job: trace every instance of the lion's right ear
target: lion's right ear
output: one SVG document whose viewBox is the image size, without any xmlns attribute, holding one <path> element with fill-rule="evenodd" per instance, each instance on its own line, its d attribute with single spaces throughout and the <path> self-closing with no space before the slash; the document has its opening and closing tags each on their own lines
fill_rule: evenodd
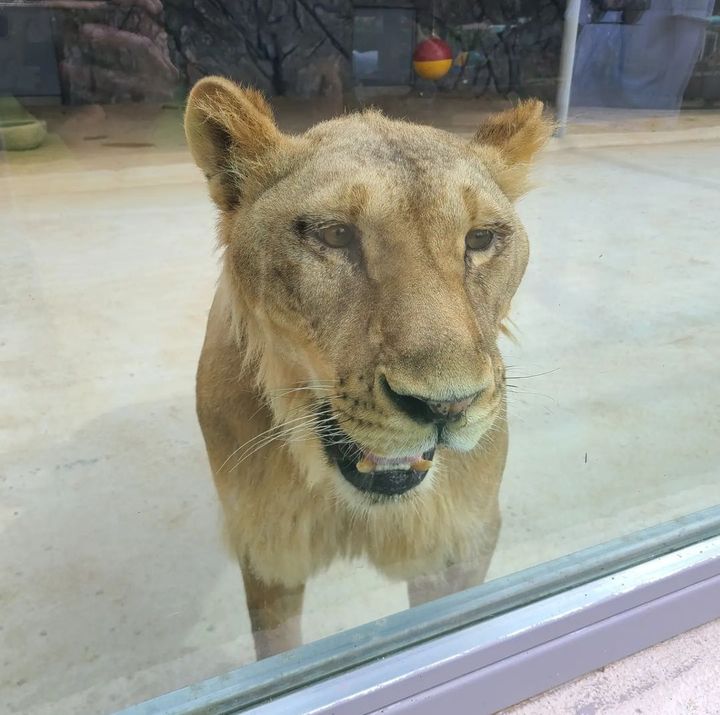
<svg viewBox="0 0 720 715">
<path fill-rule="evenodd" d="M 260 157 L 280 143 L 281 135 L 274 121 L 272 111 L 262 95 L 255 90 L 242 88 L 231 81 L 220 77 L 207 77 L 195 84 L 189 96 L 185 116 L 185 133 L 192 156 L 207 178 L 211 196 L 220 209 L 229 210 L 236 206 L 242 197 L 246 183 L 261 166 Z"/>
<path fill-rule="evenodd" d="M 554 129 L 554 123 L 543 115 L 543 104 L 538 100 L 524 100 L 514 107 L 492 116 L 480 126 L 471 142 L 472 147 L 491 147 L 500 154 L 500 166 L 492 166 L 496 181 L 511 200 L 515 200 L 527 190 L 530 165 L 541 148 L 546 144 Z"/>
</svg>

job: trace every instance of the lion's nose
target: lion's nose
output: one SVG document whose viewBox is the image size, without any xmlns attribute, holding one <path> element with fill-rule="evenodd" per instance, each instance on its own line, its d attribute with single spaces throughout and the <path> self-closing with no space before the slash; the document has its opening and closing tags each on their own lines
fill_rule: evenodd
<svg viewBox="0 0 720 715">
<path fill-rule="evenodd" d="M 477 397 L 480 393 L 475 394 L 457 401 L 451 401 L 437 402 L 431 400 L 427 401 L 427 405 L 431 412 L 444 419 L 451 420 L 458 417 L 465 412 Z"/>
<path fill-rule="evenodd" d="M 447 401 L 441 401 L 418 395 L 404 394 L 394 389 L 383 376 L 382 383 L 388 396 L 398 409 L 417 421 L 428 423 L 448 423 L 459 419 L 473 402 L 475 401 L 482 391 L 476 392 L 459 399 Z"/>
</svg>

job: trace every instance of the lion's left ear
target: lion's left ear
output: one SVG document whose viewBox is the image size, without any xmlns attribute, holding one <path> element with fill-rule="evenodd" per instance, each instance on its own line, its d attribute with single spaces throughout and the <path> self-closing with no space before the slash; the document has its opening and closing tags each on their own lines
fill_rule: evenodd
<svg viewBox="0 0 720 715">
<path fill-rule="evenodd" d="M 230 210 L 241 200 L 246 188 L 245 183 L 255 177 L 262 165 L 261 156 L 281 143 L 282 135 L 275 124 L 271 109 L 261 94 L 255 90 L 241 87 L 229 80 L 219 77 L 205 77 L 194 86 L 189 96 L 185 116 L 185 131 L 188 144 L 194 159 L 206 176 L 212 198 L 221 209 Z"/>
<path fill-rule="evenodd" d="M 554 123 L 543 115 L 543 103 L 538 100 L 525 100 L 514 107 L 492 116 L 481 125 L 471 141 L 471 146 L 475 148 L 493 147 L 499 155 L 499 166 L 491 166 L 496 179 L 502 190 L 513 200 L 522 195 L 528 188 L 528 176 L 531 163 L 537 153 L 545 144 L 552 134 L 554 127 Z"/>
</svg>

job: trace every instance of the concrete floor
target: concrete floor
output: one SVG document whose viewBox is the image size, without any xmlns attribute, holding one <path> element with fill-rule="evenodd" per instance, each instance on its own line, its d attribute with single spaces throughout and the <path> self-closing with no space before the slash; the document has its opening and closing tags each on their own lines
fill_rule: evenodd
<svg viewBox="0 0 720 715">
<path fill-rule="evenodd" d="M 720 715 L 720 659 L 716 656 L 720 650 L 720 621 L 715 621 L 627 658 L 505 711 L 502 715 Z"/>
<path fill-rule="evenodd" d="M 0 392 L 3 398 L 0 433 L 0 713 L 103 713 L 230 669 L 253 659 L 239 571 L 220 546 L 217 506 L 193 410 L 193 375 L 217 270 L 213 246 L 213 213 L 198 174 L 179 147 L 151 162 L 152 149 L 112 147 L 76 152 L 52 140 L 45 165 L 39 152 L 0 165 L 0 326 Z M 522 379 L 510 399 L 511 451 L 502 493 L 504 528 L 490 572 L 491 579 L 719 502 L 720 307 L 717 302 L 720 140 L 707 140 L 629 147 L 556 148 L 546 154 L 537 171 L 538 187 L 520 206 L 533 244 L 532 262 L 514 310 L 521 346 L 505 345 L 507 361 Z M 404 586 L 386 582 L 363 563 L 339 564 L 310 584 L 303 625 L 308 641 L 406 608 Z"/>
</svg>

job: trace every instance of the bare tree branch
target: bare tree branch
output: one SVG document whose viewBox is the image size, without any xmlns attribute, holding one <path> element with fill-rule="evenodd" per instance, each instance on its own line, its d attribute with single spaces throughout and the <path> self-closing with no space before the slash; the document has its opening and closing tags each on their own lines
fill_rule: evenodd
<svg viewBox="0 0 720 715">
<path fill-rule="evenodd" d="M 330 42 L 343 57 L 348 60 L 350 59 L 350 54 L 336 38 L 335 38 L 327 27 L 317 14 L 314 9 L 311 8 L 305 0 L 295 0 L 310 16 L 315 21 L 319 28 L 323 31 Z"/>
</svg>

